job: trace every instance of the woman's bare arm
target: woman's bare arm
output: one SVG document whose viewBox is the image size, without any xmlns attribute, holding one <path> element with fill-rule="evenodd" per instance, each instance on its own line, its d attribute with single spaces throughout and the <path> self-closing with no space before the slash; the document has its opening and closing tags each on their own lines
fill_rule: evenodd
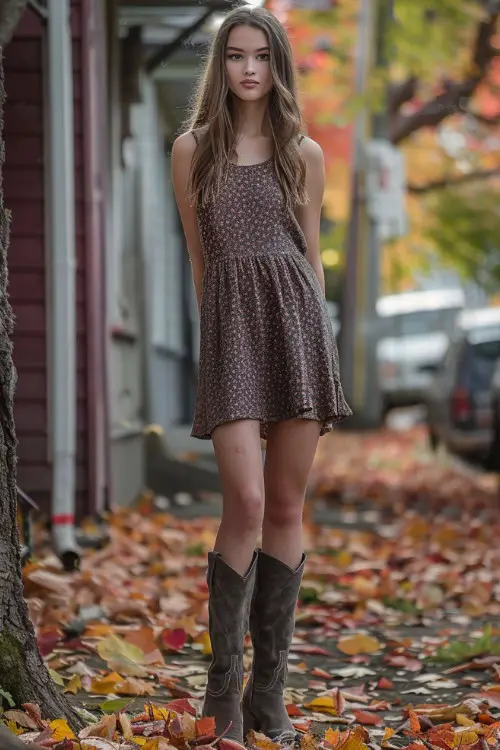
<svg viewBox="0 0 500 750">
<path fill-rule="evenodd" d="M 195 207 L 190 203 L 188 195 L 188 183 L 192 159 L 196 146 L 194 136 L 188 132 L 178 137 L 173 144 L 171 160 L 173 188 L 188 248 L 192 269 L 193 279 L 199 308 L 200 308 L 203 289 L 203 278 L 205 266 L 198 226 Z"/>
<path fill-rule="evenodd" d="M 324 294 L 325 290 L 324 272 L 320 254 L 320 221 L 325 182 L 325 173 L 323 152 L 319 144 L 308 138 L 304 138 L 301 145 L 306 164 L 306 188 L 309 200 L 306 205 L 298 206 L 296 210 L 296 217 L 304 233 L 307 245 L 307 257 L 317 276 Z"/>
</svg>

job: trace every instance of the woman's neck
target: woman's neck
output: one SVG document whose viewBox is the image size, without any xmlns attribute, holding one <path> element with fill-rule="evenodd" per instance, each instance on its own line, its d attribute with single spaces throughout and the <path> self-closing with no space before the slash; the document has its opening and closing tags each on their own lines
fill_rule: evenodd
<svg viewBox="0 0 500 750">
<path fill-rule="evenodd" d="M 270 131 L 268 119 L 268 105 L 267 98 L 254 102 L 245 102 L 241 100 L 234 101 L 234 120 L 235 130 L 239 138 L 243 137 L 250 139 L 270 136 Z"/>
</svg>

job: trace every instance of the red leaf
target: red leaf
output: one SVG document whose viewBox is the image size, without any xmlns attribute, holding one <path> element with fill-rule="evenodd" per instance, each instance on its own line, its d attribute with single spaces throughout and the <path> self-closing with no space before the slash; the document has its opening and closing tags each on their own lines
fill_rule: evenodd
<svg viewBox="0 0 500 750">
<path fill-rule="evenodd" d="M 415 658 L 402 655 L 389 655 L 384 659 L 390 666 L 398 668 L 402 668 L 407 670 L 411 672 L 415 672 L 419 671 L 424 667 L 421 661 Z"/>
<path fill-rule="evenodd" d="M 196 716 L 196 710 L 187 699 L 178 699 L 168 703 L 163 707 L 174 712 L 181 715 L 185 712 L 193 716 Z"/>
<path fill-rule="evenodd" d="M 180 651 L 185 645 L 187 641 L 187 634 L 181 627 L 176 629 L 166 629 L 162 632 L 161 637 L 162 644 L 167 650 L 176 651 Z"/>
<path fill-rule="evenodd" d="M 381 677 L 377 685 L 378 690 L 379 689 L 386 689 L 390 690 L 394 687 L 393 683 L 387 678 L 385 677 Z"/>
<path fill-rule="evenodd" d="M 52 629 L 45 632 L 40 633 L 37 639 L 39 650 L 42 656 L 47 656 L 51 653 L 61 640 L 61 634 L 59 630 L 55 629 Z"/>
<path fill-rule="evenodd" d="M 304 716 L 304 714 L 299 708 L 296 704 L 288 704 L 286 707 L 287 713 L 289 717 L 299 717 Z"/>
<path fill-rule="evenodd" d="M 324 649 L 314 645 L 310 644 L 292 644 L 291 651 L 296 653 L 303 654 L 315 655 L 332 656 L 332 653 Z"/>
<path fill-rule="evenodd" d="M 366 711 L 357 710 L 353 710 L 352 713 L 355 717 L 357 722 L 361 724 L 378 726 L 383 723 L 383 718 L 375 714 L 370 713 Z"/>
</svg>

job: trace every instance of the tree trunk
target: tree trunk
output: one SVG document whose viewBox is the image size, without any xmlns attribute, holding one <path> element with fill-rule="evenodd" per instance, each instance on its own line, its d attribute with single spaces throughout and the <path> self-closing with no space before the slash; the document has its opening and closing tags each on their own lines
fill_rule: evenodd
<svg viewBox="0 0 500 750">
<path fill-rule="evenodd" d="M 8 44 L 17 25 L 27 5 L 28 0 L 0 0 L 0 48 L 4 48 Z"/>
<path fill-rule="evenodd" d="M 7 252 L 9 236 L 9 214 L 4 207 L 1 174 L 4 159 L 3 128 L 3 107 L 5 95 L 4 87 L 3 62 L 0 53 L 0 685 L 11 694 L 16 704 L 30 702 L 39 704 L 43 718 L 66 717 L 71 725 L 76 728 L 83 724 L 64 695 L 60 693 L 51 678 L 40 655 L 33 626 L 29 619 L 27 606 L 24 599 L 20 558 L 20 547 L 16 511 L 17 503 L 16 480 L 16 440 L 13 413 L 13 399 L 16 377 L 12 356 L 12 346 L 10 338 L 13 328 L 13 316 L 7 293 Z"/>
</svg>

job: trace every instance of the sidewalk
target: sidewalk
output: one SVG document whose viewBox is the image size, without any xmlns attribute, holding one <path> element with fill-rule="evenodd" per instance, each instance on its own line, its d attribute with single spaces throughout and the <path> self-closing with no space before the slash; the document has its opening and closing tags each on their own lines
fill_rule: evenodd
<svg viewBox="0 0 500 750">
<path fill-rule="evenodd" d="M 388 749 L 415 742 L 413 749 L 439 747 L 444 750 L 465 745 L 481 750 L 497 746 L 500 699 L 500 631 L 485 626 L 497 624 L 500 611 L 500 524 L 495 515 L 486 520 L 484 480 L 469 479 L 465 507 L 450 502 L 451 514 L 433 509 L 433 497 L 442 498 L 446 478 L 448 489 L 466 481 L 445 469 L 439 486 L 428 485 L 431 474 L 437 482 L 437 468 L 423 460 L 415 440 L 386 435 L 372 436 L 334 438 L 320 449 L 313 479 L 322 496 L 307 500 L 305 534 L 308 559 L 289 664 L 288 710 L 302 736 L 303 750 L 338 750 L 353 739 L 347 750 Z M 206 555 L 214 542 L 220 505 L 216 500 L 177 509 L 172 516 L 154 513 L 151 498 L 145 497 L 136 510 L 122 509 L 110 519 L 111 542 L 105 549 L 85 555 L 81 572 L 72 576 L 61 573 L 53 556 L 44 557 L 26 570 L 26 593 L 42 651 L 53 675 L 86 709 L 116 711 L 125 706 L 130 717 L 148 702 L 190 714 L 199 709 L 211 652 L 207 629 Z M 421 494 L 411 501 L 421 510 L 414 510 L 401 488 L 407 480 Z M 366 465 L 363 475 L 351 477 L 362 457 Z M 251 660 L 250 643 L 245 656 L 247 671 Z M 253 738 L 261 750 L 273 747 Z M 336 729 L 354 732 L 350 737 L 336 733 Z M 409 480 L 401 474 L 411 468 Z M 422 482 L 430 496 L 423 497 Z M 106 748 L 120 747 L 111 741 Z"/>
</svg>

